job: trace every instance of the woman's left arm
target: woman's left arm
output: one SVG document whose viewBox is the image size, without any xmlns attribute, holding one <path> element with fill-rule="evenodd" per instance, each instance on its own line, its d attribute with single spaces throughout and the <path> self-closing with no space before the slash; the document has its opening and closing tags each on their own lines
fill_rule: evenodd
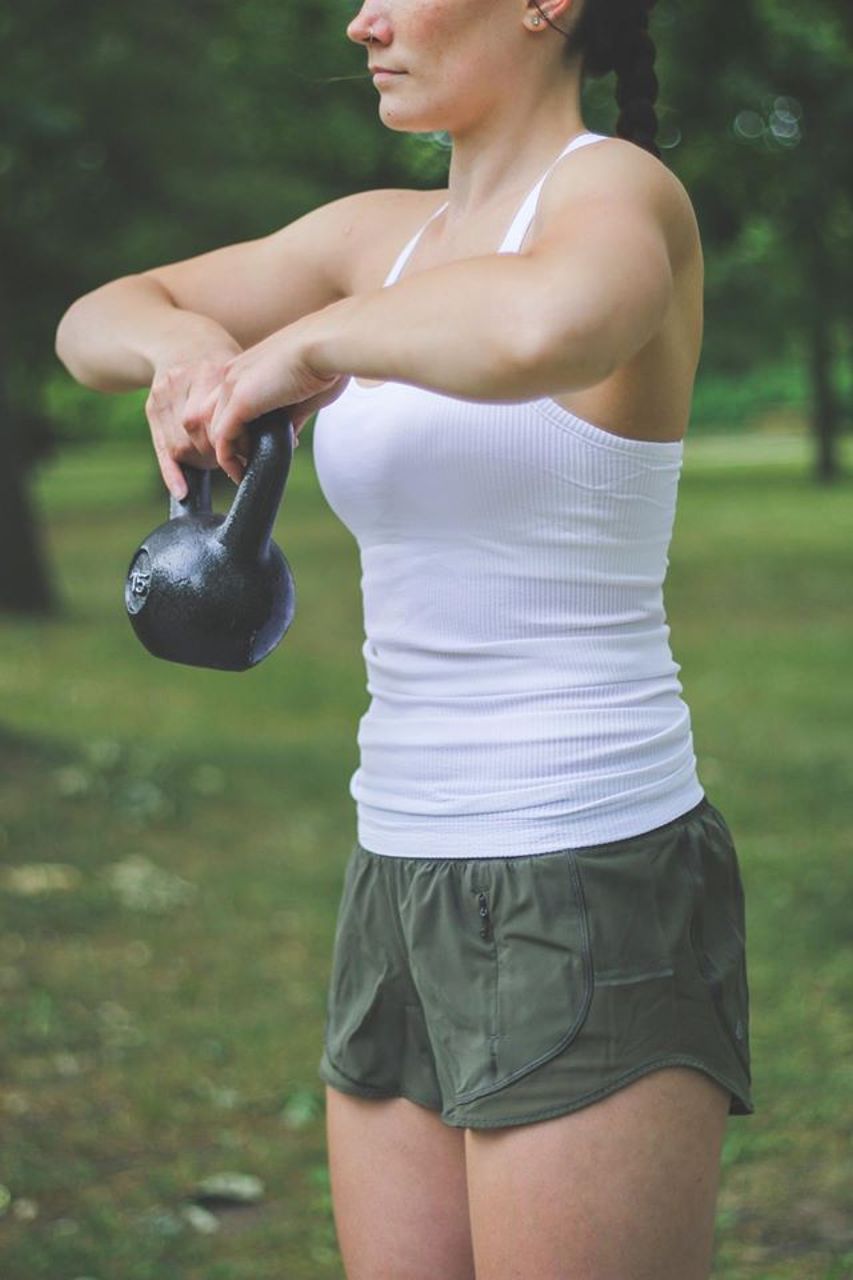
<svg viewBox="0 0 853 1280">
<path fill-rule="evenodd" d="M 424 270 L 384 288 L 342 299 L 274 334 L 227 363 L 210 436 L 219 452 L 242 414 L 242 424 L 270 408 L 304 402 L 295 418 L 304 421 L 314 409 L 340 395 L 347 375 L 405 383 L 464 399 L 503 402 L 525 400 L 595 385 L 639 351 L 657 332 L 673 296 L 673 243 L 684 224 L 683 187 L 663 165 L 628 142 L 638 159 L 589 167 L 581 190 L 571 165 L 557 171 L 540 208 L 543 228 L 530 250 L 520 254 L 489 254 Z"/>
</svg>

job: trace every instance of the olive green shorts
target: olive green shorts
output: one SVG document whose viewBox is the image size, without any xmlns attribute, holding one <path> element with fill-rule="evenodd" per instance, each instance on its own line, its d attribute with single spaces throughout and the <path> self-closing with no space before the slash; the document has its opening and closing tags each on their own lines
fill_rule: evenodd
<svg viewBox="0 0 853 1280">
<path fill-rule="evenodd" d="M 452 1127 L 486 1128 L 530 1122 L 574 1111 L 661 1066 L 687 1066 L 704 1071 L 731 1093 L 729 1114 L 752 1115 L 744 895 L 735 845 L 726 821 L 706 796 L 694 809 L 651 831 L 618 841 L 533 855 L 440 859 L 381 856 L 355 843 L 346 866 L 334 942 L 319 1077 L 343 1092 L 370 1099 L 401 1096 L 436 1111 Z"/>
</svg>

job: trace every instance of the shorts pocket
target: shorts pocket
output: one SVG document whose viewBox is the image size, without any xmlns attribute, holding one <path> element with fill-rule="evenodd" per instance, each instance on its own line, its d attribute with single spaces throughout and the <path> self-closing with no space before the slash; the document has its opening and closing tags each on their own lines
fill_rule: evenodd
<svg viewBox="0 0 853 1280">
<path fill-rule="evenodd" d="M 739 1062 L 749 1076 L 750 1057 L 749 1038 L 749 997 L 746 958 L 745 898 L 736 850 L 729 828 L 721 814 L 710 805 L 696 839 L 689 841 L 689 865 L 693 882 L 694 894 L 689 935 L 692 952 L 711 997 L 718 1020 Z"/>
<path fill-rule="evenodd" d="M 326 1055 L 334 1068 L 353 1083 L 380 1092 L 393 1092 L 396 1085 L 396 1068 L 402 1045 L 389 1038 L 389 1021 L 385 1007 L 386 970 L 381 952 L 370 956 L 355 940 L 348 939 L 346 955 L 336 961 L 330 981 L 324 1039 Z"/>
<path fill-rule="evenodd" d="M 671 977 L 674 973 L 672 936 L 673 915 L 667 892 L 668 873 L 679 850 L 680 830 L 675 825 L 663 833 L 644 834 L 599 846 L 579 855 L 578 862 L 590 915 L 595 987 L 631 985 L 654 979 Z"/>
<path fill-rule="evenodd" d="M 579 1032 L 588 1015 L 593 989 L 589 928 L 582 886 L 572 850 L 553 855 L 490 860 L 445 881 L 440 909 L 421 915 L 421 928 L 411 955 L 424 957 L 413 974 L 428 1012 L 430 1035 L 444 1090 L 457 1106 L 498 1090 L 565 1050 Z"/>
</svg>

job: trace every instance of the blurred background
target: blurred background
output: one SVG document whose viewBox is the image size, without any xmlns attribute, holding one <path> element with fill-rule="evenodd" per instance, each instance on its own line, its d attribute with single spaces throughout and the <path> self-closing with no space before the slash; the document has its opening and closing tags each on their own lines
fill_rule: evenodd
<svg viewBox="0 0 853 1280">
<path fill-rule="evenodd" d="M 139 392 L 105 396 L 76 384 L 53 354 L 56 323 L 74 298 L 110 279 L 271 232 L 318 205 L 363 188 L 443 185 L 449 156 L 443 137 L 396 134 L 382 127 L 363 55 L 344 35 L 353 5 L 183 0 L 183 4 L 36 0 L 1 9 L 0 208 L 4 287 L 0 296 L 0 1026 L 0 1272 L 5 1280 L 305 1280 L 343 1277 L 331 1217 L 319 1060 L 336 910 L 356 822 L 347 784 L 357 762 L 356 723 L 366 707 L 357 547 L 322 500 L 312 464 L 310 424 L 295 456 L 275 533 L 297 579 L 297 620 L 269 660 L 240 675 L 157 662 L 140 647 L 125 617 L 122 586 L 132 551 L 168 511 Z M 853 514 L 851 483 L 853 396 L 853 10 L 842 0 L 659 1 L 651 26 L 658 48 L 660 150 L 692 196 L 706 252 L 706 326 L 665 598 L 704 787 L 734 829 L 746 891 L 755 1116 L 729 1120 L 717 1225 L 715 1280 L 839 1280 L 853 1275 L 851 954 Z M 615 132 L 612 76 L 587 86 L 586 126 Z M 234 489 L 224 476 L 214 484 L 214 507 L 225 509 Z"/>
</svg>

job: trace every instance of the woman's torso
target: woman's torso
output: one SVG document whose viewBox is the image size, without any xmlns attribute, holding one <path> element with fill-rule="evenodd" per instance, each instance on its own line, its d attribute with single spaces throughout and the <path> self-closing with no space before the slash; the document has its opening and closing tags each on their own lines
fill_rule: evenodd
<svg viewBox="0 0 853 1280">
<path fill-rule="evenodd" d="M 678 269 L 675 296 L 660 337 L 603 388 L 517 403 L 471 402 L 402 383 L 351 380 L 339 398 L 318 413 L 313 434 L 317 478 L 332 509 L 357 540 L 361 558 L 365 637 L 362 647 L 371 702 L 359 725 L 360 764 L 349 785 L 358 806 L 358 841 L 373 852 L 420 857 L 486 857 L 594 844 L 647 831 L 687 811 L 701 799 L 689 718 L 670 645 L 663 595 L 693 373 L 698 352 L 696 300 Z M 374 289 L 438 262 L 424 221 L 443 204 L 439 193 L 409 202 L 407 193 L 388 193 L 388 226 L 374 229 L 373 249 L 352 279 L 353 290 Z M 442 262 L 489 251 L 516 252 L 530 239 L 542 182 L 455 243 Z M 668 396 L 667 413 L 662 420 L 653 393 L 662 384 Z M 596 135 L 573 147 L 609 142 Z M 678 251 L 689 264 L 690 248 L 682 242 Z"/>
</svg>

